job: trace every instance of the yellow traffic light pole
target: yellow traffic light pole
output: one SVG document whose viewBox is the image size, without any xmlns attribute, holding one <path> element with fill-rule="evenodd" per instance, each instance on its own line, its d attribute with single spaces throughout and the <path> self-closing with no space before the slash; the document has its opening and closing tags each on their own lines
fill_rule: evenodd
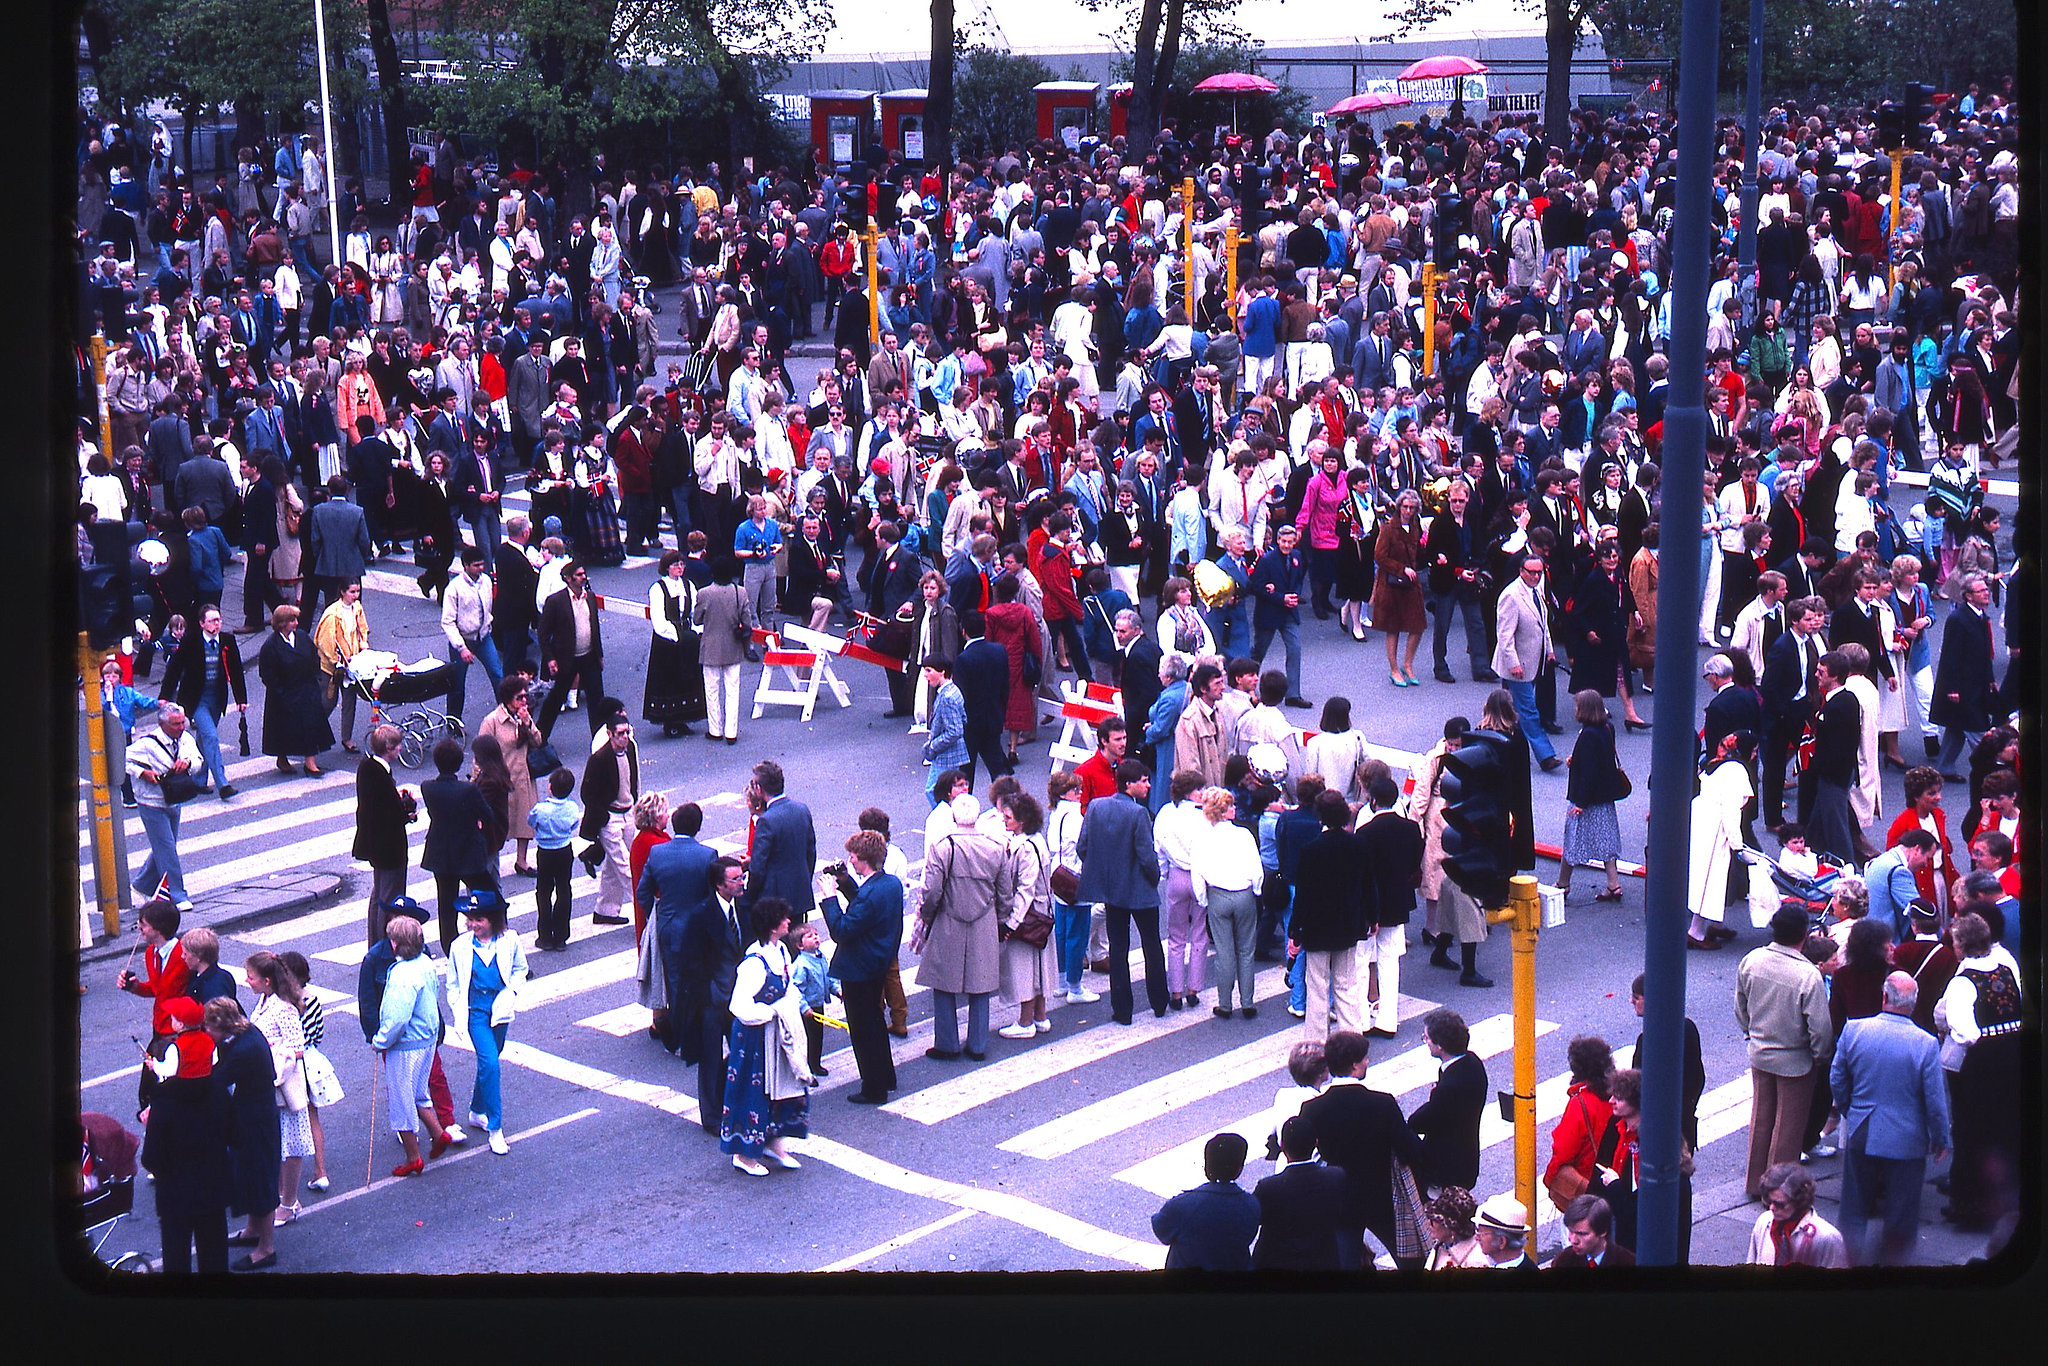
<svg viewBox="0 0 2048 1366">
<path fill-rule="evenodd" d="M 1436 290 L 1438 282 L 1436 268 L 1433 263 L 1425 262 L 1420 270 L 1423 292 L 1423 373 L 1430 376 L 1435 370 L 1435 340 L 1434 333 L 1437 298 Z"/>
<path fill-rule="evenodd" d="M 1533 1260 L 1535 1251 L 1537 1192 L 1535 1091 L 1536 1087 L 1535 950 L 1542 917 L 1536 877 L 1522 873 L 1511 878 L 1508 906 L 1486 911 L 1488 923 L 1510 925 L 1512 936 L 1514 1039 L 1513 1089 L 1514 1118 L 1515 1192 L 1529 1216 L 1527 1251 Z"/>
<path fill-rule="evenodd" d="M 1886 252 L 1886 269 L 1888 286 L 1896 283 L 1893 244 L 1902 214 L 1902 170 L 1907 151 L 1902 146 L 1889 149 L 1891 171 L 1889 211 L 1887 217 Z"/>
<path fill-rule="evenodd" d="M 1190 325 L 1194 324 L 1197 317 L 1195 251 L 1195 194 L 1196 182 L 1192 176 L 1186 176 L 1181 187 L 1183 216 L 1184 278 L 1185 311 Z"/>
<path fill-rule="evenodd" d="M 119 935 L 120 892 L 125 878 L 116 871 L 115 823 L 99 674 L 106 652 L 93 649 L 82 631 L 78 637 L 78 664 L 85 705 L 90 806 L 95 864 L 95 895 L 105 933 L 111 938 Z M 101 451 L 111 463 L 116 459 L 106 387 L 107 338 L 97 330 L 89 340 L 98 400 Z"/>
<path fill-rule="evenodd" d="M 869 310 L 869 340 L 872 348 L 880 348 L 880 307 L 876 296 L 877 284 L 877 255 L 879 235 L 874 222 L 870 219 L 863 233 L 867 302 Z"/>
<path fill-rule="evenodd" d="M 1233 330 L 1238 324 L 1238 263 L 1239 230 L 1234 224 L 1226 228 L 1224 237 L 1226 285 L 1226 307 Z"/>
</svg>

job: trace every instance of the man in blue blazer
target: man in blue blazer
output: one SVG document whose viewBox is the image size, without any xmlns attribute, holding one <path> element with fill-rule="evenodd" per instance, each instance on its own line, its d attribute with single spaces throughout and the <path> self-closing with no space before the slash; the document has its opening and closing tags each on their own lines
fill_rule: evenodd
<svg viewBox="0 0 2048 1366">
<path fill-rule="evenodd" d="M 750 908 L 766 895 L 786 900 L 799 924 L 816 906 L 812 883 L 816 868 L 816 840 L 812 818 L 807 806 L 784 795 L 785 777 L 780 765 L 769 759 L 755 765 L 751 786 L 766 803 L 755 822 L 743 901 Z"/>
<path fill-rule="evenodd" d="M 854 1104 L 884 1104 L 897 1083 L 883 1009 L 885 984 L 900 947 L 905 903 L 900 879 L 880 870 L 887 854 L 887 840 L 877 831 L 861 830 L 846 840 L 847 866 L 837 874 L 840 895 L 823 901 L 823 914 L 835 945 L 829 973 L 839 980 L 845 1004 L 847 1028 L 862 1086 L 847 1098 Z"/>
<path fill-rule="evenodd" d="M 1252 1245 L 1260 1230 L 1260 1206 L 1257 1199 L 1238 1184 L 1249 1146 L 1241 1134 L 1225 1132 L 1211 1136 L 1204 1148 L 1205 1184 L 1174 1196 L 1151 1218 L 1154 1235 L 1169 1246 L 1165 1269 L 1190 1268 L 1218 1271 L 1247 1271 L 1253 1268 Z"/>
<path fill-rule="evenodd" d="M 1160 866 L 1147 804 L 1151 774 L 1142 762 L 1126 758 L 1115 767 L 1116 794 L 1089 803 L 1078 837 L 1077 850 L 1082 862 L 1077 901 L 1104 905 L 1109 946 L 1112 1016 L 1119 1025 L 1132 1024 L 1133 993 L 1128 959 L 1132 921 L 1138 925 L 1147 972 L 1148 999 L 1156 1018 L 1165 1016 L 1169 1002 L 1164 959 L 1158 928 Z"/>
<path fill-rule="evenodd" d="M 1011 773 L 1013 766 L 1000 743 L 1010 694 L 1009 659 L 1006 647 L 985 639 L 985 617 L 981 611 L 971 610 L 959 614 L 965 642 L 953 665 L 953 679 L 962 696 L 966 712 L 965 737 L 968 753 L 965 769 L 971 785 L 977 759 L 986 767 L 991 779 Z"/>
<path fill-rule="evenodd" d="M 1306 560 L 1298 546 L 1299 534 L 1294 523 L 1283 523 L 1276 531 L 1276 544 L 1259 557 L 1252 571 L 1254 637 L 1250 657 L 1262 665 L 1277 630 L 1284 642 L 1288 683 L 1287 704 L 1303 708 L 1310 704 L 1302 697 L 1300 607 L 1308 586 Z"/>
<path fill-rule="evenodd" d="M 1916 1242 L 1927 1156 L 1942 1160 L 1951 1146 L 1950 1114 L 1937 1043 L 1912 1020 L 1919 987 L 1911 975 L 1899 970 L 1885 978 L 1880 1014 L 1847 1022 L 1837 1043 L 1829 1079 L 1845 1139 L 1840 1228 L 1853 1265 L 1872 1264 L 1863 1254 L 1868 1221 L 1874 1209 L 1885 1223 L 1875 1263 L 1905 1264 Z"/>
<path fill-rule="evenodd" d="M 635 893 L 642 905 L 651 904 L 669 1008 L 659 1035 L 664 1047 L 683 1056 L 686 1062 L 695 1062 L 699 1051 L 694 1021 L 687 1019 L 686 965 L 689 946 L 685 935 L 690 919 L 710 895 L 710 872 L 718 853 L 695 838 L 702 825 L 702 809 L 695 803 L 682 803 L 670 814 L 674 838 L 651 849 Z"/>
</svg>

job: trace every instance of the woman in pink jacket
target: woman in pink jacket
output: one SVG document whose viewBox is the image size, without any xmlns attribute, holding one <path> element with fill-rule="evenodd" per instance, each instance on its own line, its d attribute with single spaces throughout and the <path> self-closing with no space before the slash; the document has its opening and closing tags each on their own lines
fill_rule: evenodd
<svg viewBox="0 0 2048 1366">
<path fill-rule="evenodd" d="M 1318 457 L 1319 467 L 1306 483 L 1296 524 L 1308 548 L 1314 612 L 1318 620 L 1326 619 L 1334 612 L 1329 597 L 1336 576 L 1339 541 L 1337 524 L 1339 515 L 1348 495 L 1341 450 L 1326 447 Z"/>
</svg>

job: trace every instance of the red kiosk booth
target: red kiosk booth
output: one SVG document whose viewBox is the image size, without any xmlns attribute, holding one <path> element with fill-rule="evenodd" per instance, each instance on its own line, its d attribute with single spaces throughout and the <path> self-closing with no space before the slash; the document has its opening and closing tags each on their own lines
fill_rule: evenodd
<svg viewBox="0 0 2048 1366">
<path fill-rule="evenodd" d="M 863 158 L 869 145 L 875 95 L 872 91 L 846 90 L 822 90 L 808 92 L 813 156 L 828 166 L 841 167 L 855 163 Z"/>
<path fill-rule="evenodd" d="M 907 88 L 882 93 L 879 97 L 882 148 L 896 153 L 906 162 L 924 165 L 926 158 L 924 143 L 925 113 L 928 91 L 921 88 Z"/>
<path fill-rule="evenodd" d="M 1064 81 L 1047 81 L 1035 86 L 1038 137 L 1044 140 L 1057 141 L 1071 150 L 1078 147 L 1080 140 L 1093 132 L 1095 99 L 1101 87 L 1098 82 Z"/>
</svg>

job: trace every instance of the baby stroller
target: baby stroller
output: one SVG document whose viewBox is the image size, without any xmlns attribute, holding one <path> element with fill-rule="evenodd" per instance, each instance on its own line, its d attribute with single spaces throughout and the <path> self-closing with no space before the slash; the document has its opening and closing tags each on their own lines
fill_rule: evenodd
<svg viewBox="0 0 2048 1366">
<path fill-rule="evenodd" d="M 110 1258 L 103 1252 L 121 1221 L 133 1213 L 137 1140 L 116 1120 L 104 1114 L 82 1114 L 79 1195 L 80 1227 L 93 1252 L 114 1271 L 125 1273 L 152 1273 L 154 1260 L 145 1252 L 130 1250 Z"/>
<path fill-rule="evenodd" d="M 1779 892 L 1781 906 L 1795 906 L 1807 915 L 1811 931 L 1823 931 L 1831 921 L 1830 908 L 1842 869 L 1825 862 L 1820 863 L 1818 873 L 1810 877 L 1801 871 L 1789 869 L 1781 862 L 1753 848 L 1746 852 L 1751 865 L 1762 863 L 1768 867 L 1772 883 Z"/>
<path fill-rule="evenodd" d="M 446 660 L 430 658 L 402 666 L 391 652 L 364 650 L 349 658 L 346 685 L 358 696 L 372 705 L 371 725 L 391 723 L 401 731 L 397 760 L 407 768 L 419 768 L 439 738 L 465 739 L 465 730 L 459 714 L 444 713 L 428 703 L 445 700 L 453 670 Z M 386 713 L 389 707 L 412 707 L 402 715 Z"/>
</svg>

